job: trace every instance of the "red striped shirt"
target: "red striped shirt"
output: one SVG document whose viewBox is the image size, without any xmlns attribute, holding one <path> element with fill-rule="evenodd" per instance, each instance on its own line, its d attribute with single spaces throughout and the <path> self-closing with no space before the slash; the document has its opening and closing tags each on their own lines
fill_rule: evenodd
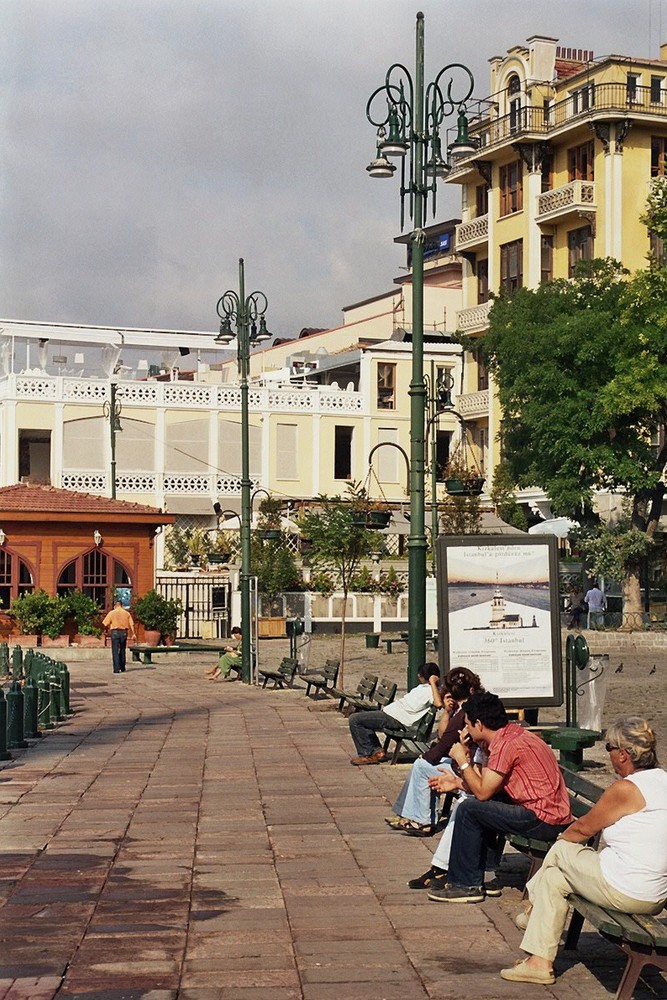
<svg viewBox="0 0 667 1000">
<path fill-rule="evenodd" d="M 567 790 L 552 749 L 539 737 L 514 722 L 497 731 L 490 744 L 488 767 L 504 776 L 503 789 L 513 801 L 531 810 L 544 822 L 555 825 L 568 824 L 572 819 Z"/>
</svg>

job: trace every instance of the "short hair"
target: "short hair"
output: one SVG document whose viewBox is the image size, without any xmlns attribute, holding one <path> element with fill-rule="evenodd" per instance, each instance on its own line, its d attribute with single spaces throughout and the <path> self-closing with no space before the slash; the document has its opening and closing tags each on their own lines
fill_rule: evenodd
<svg viewBox="0 0 667 1000">
<path fill-rule="evenodd" d="M 240 627 L 236 626 L 231 628 L 231 634 L 237 634 L 241 635 L 242 631 Z"/>
<path fill-rule="evenodd" d="M 496 731 L 506 726 L 509 720 L 503 703 L 497 695 L 489 692 L 479 692 L 470 696 L 465 706 L 465 713 L 471 723 L 480 722 L 489 729 Z"/>
<path fill-rule="evenodd" d="M 432 662 L 428 662 L 421 665 L 418 669 L 418 677 L 422 677 L 426 682 L 433 676 L 440 678 L 440 670 L 437 664 Z"/>
<path fill-rule="evenodd" d="M 654 731 L 645 719 L 635 716 L 621 716 L 612 722 L 606 731 L 606 742 L 627 752 L 636 769 L 641 770 L 654 768 L 658 766 L 656 747 L 656 737 Z"/>
<path fill-rule="evenodd" d="M 450 694 L 456 701 L 460 701 L 469 698 L 472 689 L 473 693 L 483 690 L 480 677 L 469 669 L 464 667 L 456 667 L 447 672 L 443 679 L 443 691 Z"/>
</svg>

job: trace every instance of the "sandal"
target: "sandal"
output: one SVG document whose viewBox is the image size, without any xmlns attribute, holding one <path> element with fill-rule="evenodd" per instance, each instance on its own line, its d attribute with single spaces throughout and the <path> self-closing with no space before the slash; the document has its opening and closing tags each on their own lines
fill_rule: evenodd
<svg viewBox="0 0 667 1000">
<path fill-rule="evenodd" d="M 435 831 L 435 827 L 431 825 L 424 825 L 408 820 L 401 831 L 404 835 L 416 837 L 430 837 L 434 835 Z"/>
<path fill-rule="evenodd" d="M 411 821 L 402 816 L 394 816 L 392 817 L 386 817 L 385 821 L 392 830 L 403 831 Z"/>
</svg>

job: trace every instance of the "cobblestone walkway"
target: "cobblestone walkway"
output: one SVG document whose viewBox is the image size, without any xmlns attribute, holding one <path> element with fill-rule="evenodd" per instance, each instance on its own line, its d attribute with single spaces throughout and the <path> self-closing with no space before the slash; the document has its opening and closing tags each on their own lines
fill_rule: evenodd
<svg viewBox="0 0 667 1000">
<path fill-rule="evenodd" d="M 108 661 L 72 664 L 73 717 L 0 770 L 0 998 L 182 998 L 186 1000 L 285 1000 L 463 998 L 604 998 L 616 986 L 623 962 L 596 934 L 582 936 L 586 966 L 571 956 L 559 959 L 560 977 L 554 987 L 517 987 L 498 978 L 498 970 L 516 959 L 520 935 L 511 922 L 520 898 L 516 859 L 502 899 L 471 907 L 428 903 L 424 893 L 408 890 L 405 881 L 429 867 L 432 841 L 413 840 L 391 832 L 382 821 L 406 771 L 404 767 L 351 768 L 351 746 L 344 718 L 305 699 L 303 691 L 272 692 L 204 681 L 202 662 L 170 659 L 162 665 L 129 667 L 128 674 L 113 676 Z M 667 996 L 664 978 L 655 974 L 636 997 Z"/>
</svg>

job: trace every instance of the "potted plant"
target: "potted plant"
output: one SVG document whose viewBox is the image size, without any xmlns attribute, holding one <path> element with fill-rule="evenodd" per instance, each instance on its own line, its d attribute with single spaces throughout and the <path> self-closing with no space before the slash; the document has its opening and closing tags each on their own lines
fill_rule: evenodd
<svg viewBox="0 0 667 1000">
<path fill-rule="evenodd" d="M 374 500 L 370 498 L 365 487 L 353 481 L 348 488 L 351 499 L 351 508 L 355 527 L 362 529 L 380 530 L 387 527 L 391 518 L 391 507 L 383 500 Z"/>
<path fill-rule="evenodd" d="M 69 640 L 63 633 L 65 622 L 68 612 L 68 605 L 65 598 L 49 596 L 44 590 L 40 589 L 32 592 L 25 593 L 11 602 L 10 612 L 17 622 L 23 634 L 22 645 L 39 644 L 45 636 L 48 644 L 69 645 Z M 34 643 L 29 642 L 32 636 L 36 637 Z"/>
<path fill-rule="evenodd" d="M 277 498 L 267 497 L 260 502 L 259 509 L 259 517 L 257 530 L 260 538 L 266 541 L 278 542 L 281 537 L 281 524 L 283 501 Z"/>
<path fill-rule="evenodd" d="M 133 603 L 132 610 L 138 621 L 143 625 L 145 642 L 149 645 L 158 645 L 161 637 L 174 636 L 177 629 L 178 619 L 183 610 L 181 602 L 175 599 L 167 599 L 153 589 L 148 592 Z"/>
<path fill-rule="evenodd" d="M 105 643 L 102 636 L 101 617 L 101 610 L 91 597 L 80 590 L 73 590 L 65 596 L 68 606 L 68 614 L 74 625 L 75 633 L 74 642 L 80 646 L 101 646 Z"/>
<path fill-rule="evenodd" d="M 468 466 L 461 456 L 454 455 L 446 467 L 444 481 L 446 490 L 449 495 L 456 496 L 479 496 L 483 491 L 485 479 L 478 469 L 473 466 Z"/>
</svg>

